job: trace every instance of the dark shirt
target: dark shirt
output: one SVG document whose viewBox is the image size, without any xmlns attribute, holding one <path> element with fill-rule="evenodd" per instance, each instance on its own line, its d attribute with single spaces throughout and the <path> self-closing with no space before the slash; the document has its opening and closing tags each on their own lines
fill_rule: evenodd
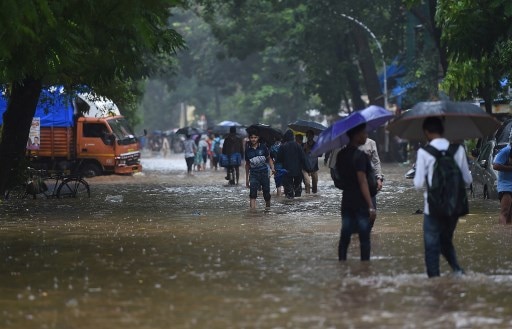
<svg viewBox="0 0 512 329">
<path fill-rule="evenodd" d="M 254 148 L 248 145 L 245 151 L 245 159 L 246 163 L 249 163 L 251 172 L 257 172 L 268 171 L 267 163 L 267 159 L 269 156 L 269 150 L 264 144 L 258 143 L 258 147 Z"/>
<path fill-rule="evenodd" d="M 294 141 L 287 141 L 286 143 L 282 144 L 278 152 L 277 159 L 278 162 L 282 163 L 282 168 L 286 169 L 289 176 L 298 176 L 302 175 L 303 164 L 305 160 L 305 156 L 303 148 L 299 144 Z"/>
<path fill-rule="evenodd" d="M 344 187 L 342 201 L 342 209 L 356 209 L 369 208 L 360 189 L 359 182 L 357 176 L 358 171 L 364 172 L 366 174 L 372 170 L 370 161 L 367 155 L 359 149 L 349 145 L 338 153 L 336 163 L 336 167 L 344 183 Z"/>
<path fill-rule="evenodd" d="M 238 138 L 235 134 L 229 133 L 231 134 L 228 134 L 224 141 L 222 149 L 222 153 L 226 155 L 230 155 L 235 153 L 239 153 L 242 154 L 243 152 L 243 144 L 242 139 Z"/>
</svg>

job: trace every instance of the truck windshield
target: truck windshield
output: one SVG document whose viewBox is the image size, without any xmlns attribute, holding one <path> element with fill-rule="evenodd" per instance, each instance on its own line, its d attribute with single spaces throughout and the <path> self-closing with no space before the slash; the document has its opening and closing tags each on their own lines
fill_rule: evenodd
<svg viewBox="0 0 512 329">
<path fill-rule="evenodd" d="M 122 118 L 116 118 L 108 120 L 108 124 L 109 124 L 119 144 L 122 145 L 132 144 L 137 142 L 137 139 L 129 125 L 126 119 Z"/>
</svg>

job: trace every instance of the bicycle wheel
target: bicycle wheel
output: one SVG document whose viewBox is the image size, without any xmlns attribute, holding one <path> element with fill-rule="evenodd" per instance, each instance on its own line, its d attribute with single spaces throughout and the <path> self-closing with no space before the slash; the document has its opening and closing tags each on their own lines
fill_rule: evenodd
<svg viewBox="0 0 512 329">
<path fill-rule="evenodd" d="M 57 197 L 60 198 L 72 197 L 75 198 L 90 198 L 90 189 L 89 185 L 85 180 L 78 178 L 67 178 L 60 184 L 57 190 Z"/>
<path fill-rule="evenodd" d="M 22 184 L 24 185 L 17 185 L 11 188 L 6 191 L 4 196 L 4 200 L 18 200 L 22 199 L 27 198 L 29 194 L 28 194 L 26 185 Z"/>
</svg>

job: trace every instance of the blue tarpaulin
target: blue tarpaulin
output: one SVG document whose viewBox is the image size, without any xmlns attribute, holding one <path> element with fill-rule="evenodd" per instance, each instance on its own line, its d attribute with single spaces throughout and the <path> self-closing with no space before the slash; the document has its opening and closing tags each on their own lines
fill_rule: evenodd
<svg viewBox="0 0 512 329">
<path fill-rule="evenodd" d="M 62 92 L 62 88 L 56 88 L 52 87 L 52 88 L 42 90 L 34 117 L 39 117 L 40 119 L 41 127 L 68 127 L 73 126 L 73 114 L 74 112 L 72 99 L 69 95 Z M 3 115 L 7 108 L 7 99 L 2 95 L 0 95 L 0 125 L 3 125 Z"/>
</svg>

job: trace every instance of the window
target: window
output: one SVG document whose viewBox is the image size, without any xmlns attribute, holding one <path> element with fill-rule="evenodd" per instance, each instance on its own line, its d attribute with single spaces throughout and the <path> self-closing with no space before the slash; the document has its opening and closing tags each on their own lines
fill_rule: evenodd
<svg viewBox="0 0 512 329">
<path fill-rule="evenodd" d="M 83 136 L 86 137 L 102 138 L 106 136 L 105 135 L 109 133 L 107 128 L 104 124 L 100 123 L 85 123 L 83 126 Z"/>
</svg>

